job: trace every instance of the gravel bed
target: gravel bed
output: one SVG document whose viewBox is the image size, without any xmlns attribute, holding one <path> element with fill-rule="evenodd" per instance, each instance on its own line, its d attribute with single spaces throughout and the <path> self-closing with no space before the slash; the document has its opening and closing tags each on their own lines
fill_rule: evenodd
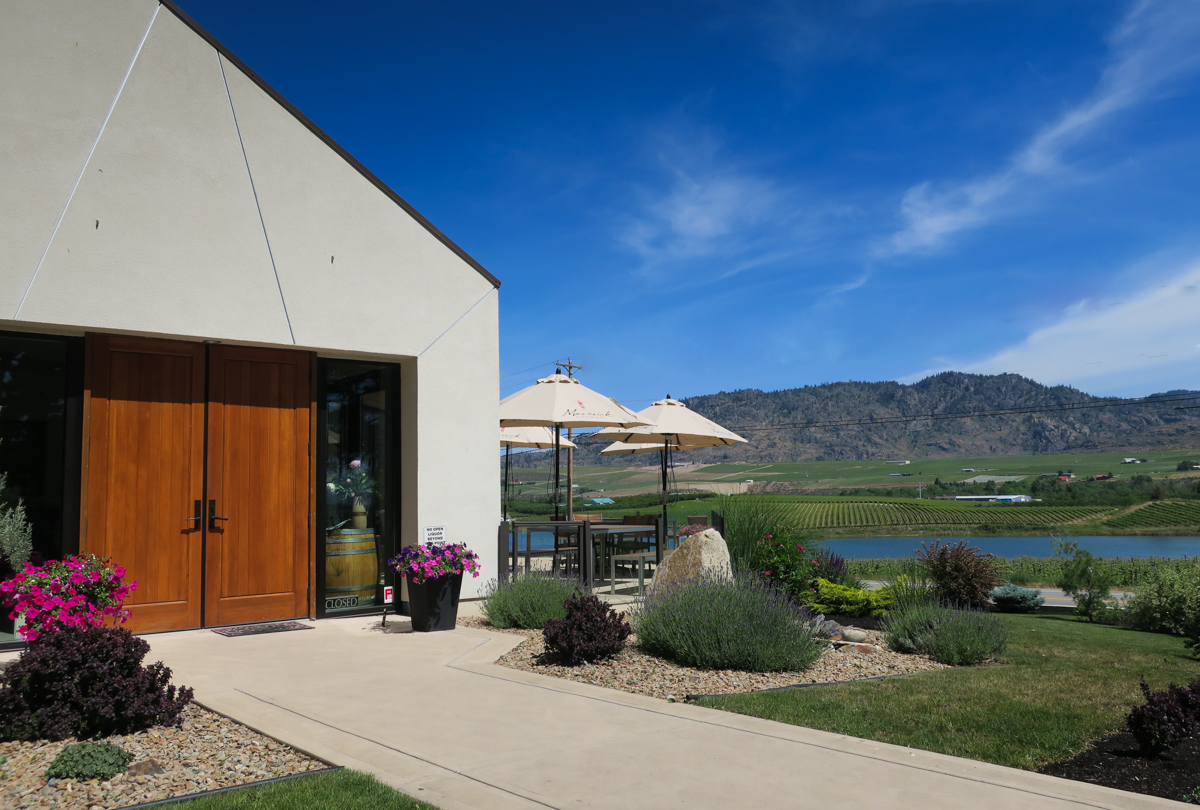
<svg viewBox="0 0 1200 810">
<path fill-rule="evenodd" d="M 60 751 L 76 740 L 0 743 L 0 807 L 7 809 L 42 808 L 107 809 L 324 768 L 326 764 L 192 703 L 184 710 L 181 727 L 156 727 L 134 734 L 106 738 L 135 756 L 128 772 L 106 782 L 66 780 L 45 781 L 43 774 Z"/>
<path fill-rule="evenodd" d="M 623 651 L 609 660 L 572 667 L 560 665 L 547 657 L 541 630 L 497 629 L 479 617 L 458 618 L 458 626 L 512 633 L 524 636 L 526 641 L 497 660 L 497 664 L 519 670 L 558 677 L 657 698 L 682 700 L 686 695 L 708 695 L 747 692 L 810 683 L 846 682 L 888 675 L 896 675 L 947 668 L 925 656 L 894 653 L 884 646 L 882 633 L 868 629 L 866 644 L 875 646 L 868 652 L 830 650 L 808 669 L 794 672 L 759 673 L 729 670 L 703 670 L 682 666 L 642 651 L 632 635 Z"/>
</svg>

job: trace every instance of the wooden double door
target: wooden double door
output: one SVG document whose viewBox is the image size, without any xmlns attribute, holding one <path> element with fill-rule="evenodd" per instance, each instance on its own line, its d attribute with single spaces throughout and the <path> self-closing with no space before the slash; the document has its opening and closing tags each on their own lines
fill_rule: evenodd
<svg viewBox="0 0 1200 810">
<path fill-rule="evenodd" d="M 121 563 L 138 586 L 127 603 L 132 613 L 128 627 L 138 633 L 296 618 L 307 615 L 310 591 L 312 486 L 313 358 L 309 353 L 111 336 L 87 337 L 87 405 L 82 536 L 81 549 Z"/>
</svg>

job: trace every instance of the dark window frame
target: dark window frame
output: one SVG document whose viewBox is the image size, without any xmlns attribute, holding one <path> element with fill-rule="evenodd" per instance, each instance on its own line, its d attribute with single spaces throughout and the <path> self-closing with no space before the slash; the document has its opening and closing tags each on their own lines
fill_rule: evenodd
<svg viewBox="0 0 1200 810">
<path fill-rule="evenodd" d="M 319 357 L 317 361 L 317 414 L 315 458 L 316 492 L 315 517 L 316 619 L 377 615 L 384 612 L 399 613 L 401 607 L 399 581 L 393 571 L 386 570 L 385 585 L 393 587 L 393 602 L 389 605 L 378 604 L 361 608 L 326 611 L 325 606 L 326 571 L 324 549 L 328 516 L 325 479 L 328 460 L 328 442 L 323 438 L 328 436 L 328 377 L 330 364 L 344 359 Z M 401 489 L 400 418 L 400 395 L 402 377 L 400 364 L 345 357 L 344 362 L 354 362 L 382 366 L 388 369 L 386 406 L 387 432 L 385 439 L 386 490 L 383 494 L 383 506 L 387 518 L 381 540 L 384 550 L 384 559 L 395 554 L 399 543 Z M 382 598 L 382 585 L 378 597 Z"/>
<path fill-rule="evenodd" d="M 77 554 L 79 550 L 80 530 L 81 486 L 83 455 L 82 443 L 85 339 L 79 336 L 0 330 L 0 338 L 34 339 L 61 342 L 64 347 L 64 404 L 63 417 L 62 488 L 61 535 L 59 539 L 60 557 Z M 0 641 L 0 651 L 21 650 L 26 645 L 23 640 Z M 9 607 L 2 607 L 0 611 L 0 624 L 7 628 L 11 622 L 8 618 Z M 0 460 L 4 451 L 0 446 Z"/>
</svg>

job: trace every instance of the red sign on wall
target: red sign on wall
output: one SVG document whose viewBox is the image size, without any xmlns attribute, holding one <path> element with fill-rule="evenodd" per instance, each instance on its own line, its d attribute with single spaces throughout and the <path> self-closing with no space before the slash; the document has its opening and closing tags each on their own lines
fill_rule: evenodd
<svg viewBox="0 0 1200 810">
<path fill-rule="evenodd" d="M 394 594 L 394 586 L 384 586 L 383 603 L 388 604 L 392 603 Z"/>
</svg>

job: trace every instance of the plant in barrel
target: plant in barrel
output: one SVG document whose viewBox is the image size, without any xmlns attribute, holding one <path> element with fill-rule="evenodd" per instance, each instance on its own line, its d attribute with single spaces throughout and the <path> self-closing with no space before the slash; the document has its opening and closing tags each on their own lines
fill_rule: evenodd
<svg viewBox="0 0 1200 810">
<path fill-rule="evenodd" d="M 378 485 L 368 472 L 362 469 L 363 463 L 361 459 L 354 459 L 348 463 L 351 472 L 343 479 L 330 484 L 329 489 L 351 503 L 351 527 L 357 529 L 367 529 L 367 502 L 370 497 L 380 495 Z"/>
</svg>

